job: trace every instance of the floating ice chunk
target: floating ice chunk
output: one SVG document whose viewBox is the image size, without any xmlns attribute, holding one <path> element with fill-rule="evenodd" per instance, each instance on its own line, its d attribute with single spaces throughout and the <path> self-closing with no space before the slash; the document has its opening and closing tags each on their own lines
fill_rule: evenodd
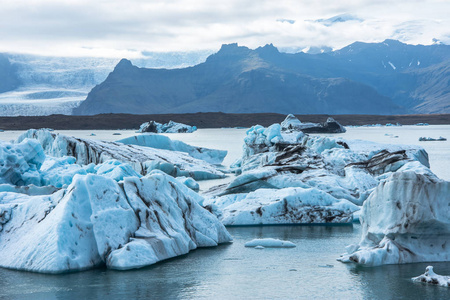
<svg viewBox="0 0 450 300">
<path fill-rule="evenodd" d="M 417 277 L 413 277 L 411 281 L 418 282 L 427 283 L 441 286 L 446 287 L 450 287 L 450 276 L 444 276 L 436 274 L 433 269 L 433 266 L 427 266 L 426 269 L 425 273 Z"/>
<path fill-rule="evenodd" d="M 169 123 L 163 124 L 153 121 L 152 121 L 141 124 L 138 132 L 143 133 L 147 132 L 160 133 L 191 133 L 197 130 L 197 127 L 175 122 L 173 121 L 169 121 Z"/>
<path fill-rule="evenodd" d="M 408 171 L 393 173 L 389 179 L 379 184 L 375 190 L 364 203 L 360 219 L 362 226 L 362 239 L 357 247 L 351 247 L 355 251 L 344 255 L 339 260 L 343 262 L 353 262 L 368 266 L 376 266 L 386 264 L 397 264 L 432 261 L 450 261 L 450 247 L 446 246 L 450 238 L 450 183 L 436 178 Z"/>
<path fill-rule="evenodd" d="M 245 247 L 259 247 L 270 248 L 268 247 L 275 248 L 292 248 L 297 246 L 293 243 L 289 241 L 285 241 L 277 239 L 269 238 L 265 238 L 263 239 L 255 239 L 251 241 L 245 243 Z M 262 248 L 257 248 L 260 249 Z"/>
<path fill-rule="evenodd" d="M 345 128 L 331 117 L 327 118 L 326 122 L 322 123 L 303 123 L 293 115 L 289 114 L 281 124 L 281 129 L 284 131 L 301 131 L 307 133 L 342 133 L 347 132 Z"/>
</svg>

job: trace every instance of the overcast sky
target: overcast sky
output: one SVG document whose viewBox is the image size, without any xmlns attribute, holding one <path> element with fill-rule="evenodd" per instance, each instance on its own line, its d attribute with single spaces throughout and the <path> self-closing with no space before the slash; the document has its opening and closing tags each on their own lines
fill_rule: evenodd
<svg viewBox="0 0 450 300">
<path fill-rule="evenodd" d="M 218 50 L 222 44 L 235 42 L 253 48 L 270 43 L 283 50 L 294 52 L 310 46 L 330 46 L 334 48 L 341 48 L 355 41 L 380 42 L 388 37 L 412 44 L 431 44 L 434 38 L 450 45 L 450 0 L 425 0 L 417 1 L 395 0 L 212 0 L 168 0 L 164 1 L 126 0 L 0 0 L 0 52 L 38 53 L 48 55 L 136 57 L 143 51 L 171 51 Z M 346 14 L 341 22 L 329 22 L 325 20 L 340 14 Z"/>
</svg>

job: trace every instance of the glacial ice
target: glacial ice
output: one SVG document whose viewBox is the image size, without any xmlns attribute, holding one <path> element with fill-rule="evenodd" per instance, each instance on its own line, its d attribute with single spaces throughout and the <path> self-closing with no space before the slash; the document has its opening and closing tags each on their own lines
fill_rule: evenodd
<svg viewBox="0 0 450 300">
<path fill-rule="evenodd" d="M 285 241 L 277 239 L 269 238 L 265 238 L 263 239 L 255 239 L 251 241 L 245 243 L 245 247 L 255 247 L 261 246 L 265 248 L 292 248 L 297 246 L 293 243 L 289 241 Z"/>
<path fill-rule="evenodd" d="M 38 171 L 45 159 L 45 154 L 43 153 L 41 145 L 36 140 L 24 140 L 20 143 L 16 144 L 0 141 L 0 184 L 10 184 L 18 186 L 31 185 L 29 184 L 40 185 L 40 176 Z"/>
<path fill-rule="evenodd" d="M 135 145 L 149 147 L 174 151 L 184 152 L 195 158 L 206 161 L 211 164 L 221 164 L 223 160 L 227 154 L 227 150 L 218 150 L 192 146 L 185 143 L 181 141 L 176 140 L 172 140 L 168 137 L 161 135 L 149 133 L 123 139 L 116 141 L 128 145 Z"/>
<path fill-rule="evenodd" d="M 347 247 L 347 253 L 338 259 L 343 262 L 352 262 L 367 266 L 375 266 L 387 264 L 397 264 L 434 261 L 450 261 L 450 248 L 448 244 L 450 240 L 450 183 L 439 179 L 435 176 L 426 175 L 406 170 L 405 171 L 392 173 L 388 179 L 380 183 L 364 203 L 360 219 L 362 226 L 362 239 L 358 245 L 351 245 Z"/>
<path fill-rule="evenodd" d="M 146 132 L 153 133 L 191 133 L 197 130 L 197 127 L 175 122 L 173 121 L 169 121 L 169 123 L 162 124 L 154 121 L 149 121 L 151 122 L 146 122 L 140 125 L 139 131 L 137 132 L 144 133 L 148 133 Z"/>
<path fill-rule="evenodd" d="M 419 276 L 411 278 L 413 282 L 419 282 L 437 285 L 445 287 L 450 287 L 450 276 L 444 276 L 436 274 L 433 269 L 433 266 L 427 266 L 424 274 L 423 274 Z"/>
<path fill-rule="evenodd" d="M 421 147 L 386 145 L 361 141 L 348 141 L 341 138 L 334 138 L 319 136 L 313 136 L 294 130 L 282 131 L 280 124 L 274 124 L 267 128 L 257 125 L 249 129 L 245 138 L 242 157 L 231 166 L 238 176 L 225 186 L 219 186 L 204 194 L 208 198 L 202 203 L 226 225 L 325 223 L 352 223 L 352 216 L 380 183 L 386 181 L 393 173 L 411 170 L 423 174 L 431 174 L 427 154 Z"/>
<path fill-rule="evenodd" d="M 282 131 L 301 131 L 305 133 L 345 133 L 346 129 L 339 123 L 331 117 L 327 118 L 326 122 L 322 123 L 303 123 L 293 115 L 289 114 L 281 124 Z"/>
<path fill-rule="evenodd" d="M 231 199 L 232 195 L 206 200 L 202 203 L 205 207 L 209 207 L 219 218 L 225 225 L 290 224 L 315 223 L 350 223 L 352 220 L 352 212 L 359 210 L 358 206 L 344 199 L 340 200 L 324 192 L 314 188 L 295 188 L 267 189 L 261 188 L 253 192 L 246 194 L 238 194 L 235 199 Z"/>
<path fill-rule="evenodd" d="M 180 176 L 186 176 L 191 177 L 197 180 L 214 179 L 225 177 L 224 173 L 219 170 L 214 166 L 204 161 L 192 157 L 187 154 L 182 152 L 131 145 L 126 145 L 121 143 L 100 141 L 71 137 L 60 134 L 56 134 L 47 130 L 39 130 L 31 129 L 18 137 L 17 142 L 21 142 L 25 139 L 35 139 L 39 142 L 47 155 L 57 157 L 72 156 L 76 158 L 76 162 L 81 165 L 96 164 L 100 164 L 110 160 L 116 160 L 130 165 L 138 174 L 144 175 L 155 169 L 159 169 L 175 177 Z"/>
<path fill-rule="evenodd" d="M 9 192 L 0 192 L 0 266 L 15 269 L 48 273 L 56 273 L 86 269 L 105 264 L 108 268 L 127 269 L 143 267 L 174 256 L 185 254 L 198 247 L 208 247 L 230 241 L 231 237 L 221 223 L 211 214 L 198 204 L 202 200 L 200 196 L 172 177 L 159 171 L 155 171 L 144 177 L 126 177 L 119 183 L 107 177 L 92 174 L 84 175 L 75 175 L 70 185 L 50 195 L 32 196 Z"/>
</svg>

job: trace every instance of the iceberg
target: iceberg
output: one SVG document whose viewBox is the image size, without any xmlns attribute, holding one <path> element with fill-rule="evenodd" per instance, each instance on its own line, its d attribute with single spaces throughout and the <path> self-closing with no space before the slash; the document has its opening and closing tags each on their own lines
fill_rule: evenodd
<svg viewBox="0 0 450 300">
<path fill-rule="evenodd" d="M 219 218 L 225 225 L 288 224 L 311 223 L 352 223 L 352 215 L 358 210 L 379 184 L 387 180 L 393 173 L 400 172 L 413 171 L 419 174 L 433 174 L 429 169 L 428 154 L 419 146 L 389 145 L 360 141 L 355 141 L 319 136 L 313 136 L 297 131 L 283 131 L 281 124 L 273 124 L 267 128 L 257 125 L 249 129 L 245 138 L 242 157 L 232 165 L 232 170 L 238 175 L 229 184 L 215 187 L 203 194 L 206 198 L 203 204 Z"/>
<path fill-rule="evenodd" d="M 344 262 L 351 262 L 366 266 L 377 266 L 387 264 L 398 264 L 435 261 L 450 261 L 450 248 L 448 244 L 450 237 L 450 182 L 440 180 L 433 174 L 421 174 L 407 170 L 393 173 L 386 181 L 381 182 L 364 203 L 360 219 L 362 226 L 362 237 L 359 245 L 351 245 L 347 247 L 347 253 L 337 260 Z"/>
<path fill-rule="evenodd" d="M 304 123 L 302 122 L 292 114 L 289 114 L 281 124 L 282 131 L 301 131 L 305 133 L 345 133 L 346 129 L 339 123 L 331 117 L 327 118 L 326 122 L 322 123 Z"/>
<path fill-rule="evenodd" d="M 26 139 L 35 139 L 40 143 L 46 155 L 57 157 L 72 156 L 76 158 L 76 163 L 80 165 L 100 164 L 110 160 L 116 160 L 128 164 L 139 174 L 144 175 L 155 169 L 159 169 L 174 177 L 183 176 L 191 177 L 197 180 L 224 178 L 226 175 L 215 166 L 204 161 L 192 157 L 187 154 L 182 152 L 151 148 L 134 145 L 126 145 L 122 143 L 99 141 L 87 139 L 70 137 L 60 134 L 56 134 L 47 130 L 39 130 L 31 129 L 18 137 L 17 142 L 19 143 Z"/>
<path fill-rule="evenodd" d="M 433 266 L 427 266 L 424 274 L 421 275 L 413 278 L 412 279 L 413 282 L 419 282 L 437 285 L 445 287 L 450 287 L 450 276 L 444 276 L 436 274 L 433 269 Z"/>
<path fill-rule="evenodd" d="M 285 241 L 277 239 L 270 238 L 266 238 L 264 239 L 255 239 L 251 241 L 245 243 L 245 247 L 252 247 L 277 248 L 292 248 L 297 246 L 293 243 L 289 241 Z"/>
<path fill-rule="evenodd" d="M 235 225 L 281 224 L 348 223 L 352 222 L 352 214 L 360 208 L 346 199 L 339 200 L 324 192 L 314 188 L 295 188 L 267 189 L 261 188 L 253 192 L 246 194 L 239 194 L 233 199 L 233 195 L 205 200 L 203 205 L 218 216 L 218 217 L 226 226 Z"/>
<path fill-rule="evenodd" d="M 212 149 L 201 147 L 197 147 L 189 145 L 181 141 L 176 140 L 172 140 L 168 137 L 162 135 L 154 134 L 149 133 L 149 134 L 134 136 L 116 141 L 128 145 L 135 145 L 155 148 L 160 149 L 183 152 L 188 154 L 192 157 L 205 161 L 209 163 L 218 165 L 222 163 L 224 158 L 227 154 L 227 150 L 220 150 Z"/>
<path fill-rule="evenodd" d="M 151 122 L 146 122 L 140 125 L 139 131 L 137 132 L 142 133 L 150 132 L 157 133 L 191 133 L 197 130 L 197 127 L 175 122 L 173 121 L 169 121 L 169 123 L 162 124 L 154 121 L 149 121 Z"/>
<path fill-rule="evenodd" d="M 83 175 L 75 175 L 70 185 L 50 195 L 32 196 L 10 192 L 0 192 L 0 267 L 46 273 L 57 273 L 82 270 L 104 265 L 109 268 L 122 270 L 143 267 L 173 257 L 185 254 L 199 247 L 209 247 L 231 241 L 231 237 L 217 218 L 197 204 L 203 200 L 200 196 L 172 177 L 159 171 L 154 171 L 144 177 L 127 177 L 118 183 L 110 178 L 93 174 Z"/>
</svg>

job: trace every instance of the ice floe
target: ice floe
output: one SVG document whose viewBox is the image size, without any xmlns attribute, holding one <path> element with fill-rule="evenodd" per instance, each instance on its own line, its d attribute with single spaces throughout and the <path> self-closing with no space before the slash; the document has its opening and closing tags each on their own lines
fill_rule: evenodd
<svg viewBox="0 0 450 300">
<path fill-rule="evenodd" d="M 277 239 L 269 238 L 265 238 L 263 239 L 255 239 L 251 241 L 245 243 L 245 247 L 253 247 L 258 249 L 262 249 L 258 247 L 269 248 L 292 248 L 297 246 L 293 243 L 289 241 L 285 241 Z"/>
<path fill-rule="evenodd" d="M 169 123 L 162 124 L 154 121 L 150 121 L 142 124 L 140 126 L 139 132 L 142 133 L 148 132 L 159 133 L 191 133 L 197 130 L 197 127 L 175 122 L 173 121 L 169 121 Z"/>
<path fill-rule="evenodd" d="M 281 124 L 282 131 L 301 131 L 305 133 L 343 133 L 347 131 L 341 124 L 336 121 L 331 117 L 327 118 L 326 122 L 322 123 L 308 123 L 310 122 L 304 123 L 302 122 L 292 114 L 289 114 Z"/>
<path fill-rule="evenodd" d="M 421 275 L 416 277 L 412 278 L 412 281 L 425 283 L 442 286 L 445 287 L 450 287 L 450 276 L 444 276 L 436 274 L 433 269 L 433 266 L 427 266 L 424 274 Z"/>
</svg>

